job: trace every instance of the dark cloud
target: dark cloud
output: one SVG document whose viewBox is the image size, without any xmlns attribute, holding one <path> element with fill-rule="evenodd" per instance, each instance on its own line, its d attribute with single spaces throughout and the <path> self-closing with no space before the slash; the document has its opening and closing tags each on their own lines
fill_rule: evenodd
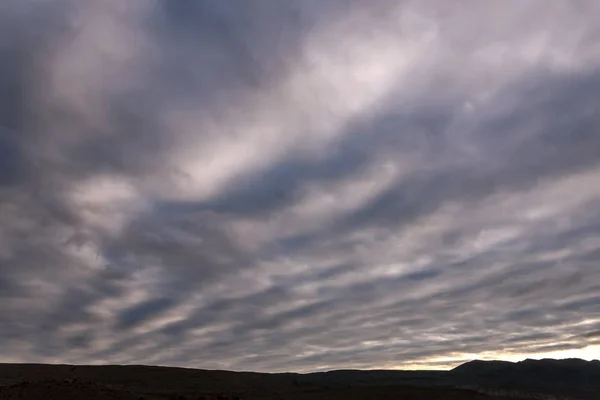
<svg viewBox="0 0 600 400">
<path fill-rule="evenodd" d="M 600 247 L 598 98 L 600 57 L 596 47 L 595 2 L 507 4 L 502 14 L 486 3 L 458 12 L 443 2 L 357 1 L 158 1 L 154 5 L 113 1 L 8 1 L 0 5 L 0 335 L 0 361 L 144 363 L 268 371 L 345 368 L 446 367 L 474 357 L 514 359 L 545 355 L 597 357 L 600 274 L 596 263 Z"/>
<path fill-rule="evenodd" d="M 583 335 L 586 338 L 594 338 L 600 336 L 600 331 L 592 331 L 594 332 L 589 332 Z"/>
<path fill-rule="evenodd" d="M 167 311 L 175 305 L 175 300 L 168 298 L 162 298 L 158 299 L 153 299 L 134 306 L 121 312 L 117 317 L 117 329 L 128 329 L 140 324 L 153 316 L 155 316 Z"/>
</svg>

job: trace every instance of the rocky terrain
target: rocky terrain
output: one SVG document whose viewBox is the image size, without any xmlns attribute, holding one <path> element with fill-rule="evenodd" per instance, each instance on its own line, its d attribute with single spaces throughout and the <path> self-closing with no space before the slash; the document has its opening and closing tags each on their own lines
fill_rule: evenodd
<svg viewBox="0 0 600 400">
<path fill-rule="evenodd" d="M 424 371 L 344 370 L 307 374 L 269 374 L 245 372 L 218 371 L 150 366 L 83 366 L 28 364 L 0 364 L 0 400 L 24 399 L 159 400 L 177 400 L 316 399 L 379 399 L 468 400 L 529 398 L 554 400 L 571 399 L 591 400 L 600 398 L 600 361 L 588 362 L 580 360 L 528 360 L 518 363 L 472 361 L 449 371 Z"/>
</svg>

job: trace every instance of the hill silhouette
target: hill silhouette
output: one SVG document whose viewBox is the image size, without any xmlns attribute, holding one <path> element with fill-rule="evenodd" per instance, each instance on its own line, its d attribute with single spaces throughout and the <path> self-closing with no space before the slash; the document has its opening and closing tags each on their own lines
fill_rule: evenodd
<svg viewBox="0 0 600 400">
<path fill-rule="evenodd" d="M 586 361 L 577 359 L 555 360 L 551 359 L 529 360 L 518 362 L 473 360 L 448 371 L 348 370 L 340 370 L 304 374 L 290 373 L 269 374 L 265 373 L 221 371 L 152 366 L 120 365 L 92 366 L 30 364 L 0 364 L 0 400 L 19 399 L 91 399 L 176 400 L 317 399 L 360 399 L 377 398 L 482 400 L 493 394 L 495 399 L 524 398 L 551 399 L 600 399 L 600 361 Z"/>
<path fill-rule="evenodd" d="M 516 388 L 529 390 L 560 391 L 574 389 L 596 393 L 600 392 L 600 360 L 587 361 L 579 359 L 543 359 L 539 360 L 527 359 L 516 363 L 499 361 L 486 361 L 476 360 L 461 365 L 450 371 L 454 381 L 464 384 L 475 383 L 482 386 L 501 388 Z"/>
</svg>

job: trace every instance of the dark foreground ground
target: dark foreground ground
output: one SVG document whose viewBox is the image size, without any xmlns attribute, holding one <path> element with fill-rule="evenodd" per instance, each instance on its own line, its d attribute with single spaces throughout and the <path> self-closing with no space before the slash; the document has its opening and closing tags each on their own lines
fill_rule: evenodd
<svg viewBox="0 0 600 400">
<path fill-rule="evenodd" d="M 485 395 L 474 393 L 466 390 L 400 387 L 377 387 L 367 388 L 299 390 L 280 391 L 276 392 L 255 391 L 250 388 L 235 393 L 226 389 L 216 392 L 197 390 L 180 391 L 176 390 L 163 392 L 157 391 L 134 390 L 125 388 L 117 389 L 87 382 L 83 382 L 71 385 L 63 382 L 51 381 L 26 385 L 21 384 L 1 389 L 0 394 L 0 399 L 42 399 L 55 400 L 88 399 L 92 400 L 125 399 L 138 400 L 183 399 L 189 400 L 210 399 L 306 399 L 404 399 L 464 400 L 487 399 Z"/>
<path fill-rule="evenodd" d="M 537 399 L 569 399 L 600 400 L 600 363 L 577 360 L 530 360 L 520 363 L 486 362 L 470 362 L 450 371 L 369 371 L 347 370 L 308 374 L 267 374 L 244 372 L 216 371 L 148 366 L 88 366 L 21 364 L 0 364 L 0 399 L 95 400 L 224 400 L 281 399 L 299 400 L 308 399 L 361 399 L 470 400 L 530 398 Z"/>
</svg>

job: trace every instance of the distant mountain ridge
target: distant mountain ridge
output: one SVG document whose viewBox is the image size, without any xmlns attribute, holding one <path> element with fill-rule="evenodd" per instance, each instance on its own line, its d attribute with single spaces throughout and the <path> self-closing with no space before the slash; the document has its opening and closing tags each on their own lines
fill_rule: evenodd
<svg viewBox="0 0 600 400">
<path fill-rule="evenodd" d="M 0 392 L 23 382 L 46 384 L 51 381 L 70 382 L 89 382 L 114 390 L 125 388 L 161 392 L 184 388 L 195 390 L 199 387 L 203 390 L 216 391 L 223 387 L 240 392 L 246 387 L 264 391 L 312 390 L 361 388 L 370 387 L 413 387 L 469 391 L 506 398 L 556 399 L 600 399 L 600 360 L 566 359 L 562 360 L 548 359 L 536 360 L 528 359 L 520 362 L 472 360 L 449 371 L 354 370 L 338 370 L 305 374 L 291 373 L 280 373 L 276 374 L 205 370 L 151 366 L 91 366 L 16 364 L 0 364 Z"/>
<path fill-rule="evenodd" d="M 492 360 L 491 361 L 481 360 L 473 360 L 460 365 L 450 371 L 461 371 L 473 368 L 510 368 L 514 367 L 519 368 L 525 367 L 532 368 L 544 366 L 545 367 L 574 368 L 600 368 L 600 360 L 593 360 L 589 361 L 577 358 L 557 359 L 543 358 L 545 359 L 527 359 L 522 361 L 516 362 Z"/>
<path fill-rule="evenodd" d="M 531 391 L 552 392 L 562 392 L 575 390 L 582 393 L 594 393 L 600 400 L 600 361 L 596 360 L 589 361 L 578 359 L 543 359 L 539 360 L 528 359 L 519 362 L 491 361 L 474 360 L 461 365 L 448 372 L 452 376 L 452 380 L 462 388 L 470 385 L 487 388 L 502 389 L 515 389 Z"/>
</svg>

